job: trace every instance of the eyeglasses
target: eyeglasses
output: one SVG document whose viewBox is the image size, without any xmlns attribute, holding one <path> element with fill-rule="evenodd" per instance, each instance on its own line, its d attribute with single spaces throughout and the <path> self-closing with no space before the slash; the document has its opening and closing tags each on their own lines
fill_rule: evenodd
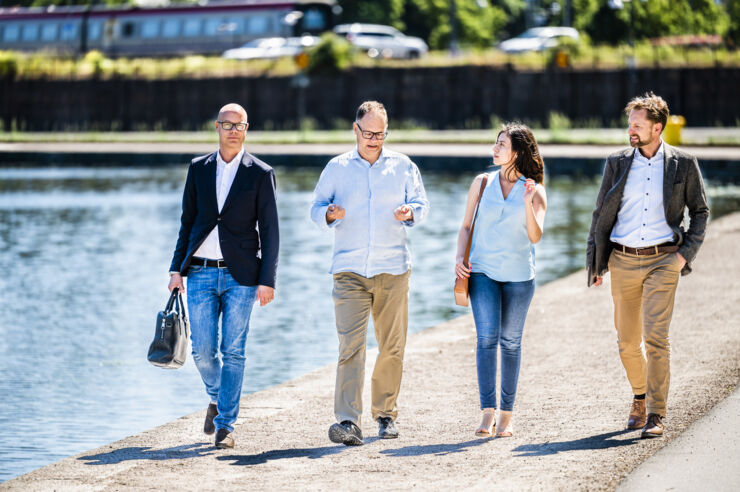
<svg viewBox="0 0 740 492">
<path fill-rule="evenodd" d="M 238 131 L 242 131 L 246 130 L 248 123 L 244 122 L 234 123 L 227 121 L 217 121 L 221 126 L 223 129 L 228 131 L 233 129 L 234 128 Z"/>
<path fill-rule="evenodd" d="M 380 132 L 364 131 L 357 122 L 355 122 L 363 138 L 370 140 L 374 137 L 375 139 L 379 140 L 383 140 L 388 136 L 388 131 Z"/>
</svg>

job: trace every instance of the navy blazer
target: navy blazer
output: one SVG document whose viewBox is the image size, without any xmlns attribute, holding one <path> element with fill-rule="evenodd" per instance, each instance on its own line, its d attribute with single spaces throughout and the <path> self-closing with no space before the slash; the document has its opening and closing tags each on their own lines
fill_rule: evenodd
<svg viewBox="0 0 740 492">
<path fill-rule="evenodd" d="M 275 288 L 279 243 L 278 218 L 276 200 L 276 184 L 273 168 L 245 151 L 222 209 L 219 214 L 216 191 L 217 152 L 193 159 L 188 170 L 182 204 L 181 226 L 170 269 L 186 276 L 193 255 L 214 228 L 218 227 L 221 251 L 229 272 L 236 281 L 245 286 L 263 285 Z"/>
</svg>

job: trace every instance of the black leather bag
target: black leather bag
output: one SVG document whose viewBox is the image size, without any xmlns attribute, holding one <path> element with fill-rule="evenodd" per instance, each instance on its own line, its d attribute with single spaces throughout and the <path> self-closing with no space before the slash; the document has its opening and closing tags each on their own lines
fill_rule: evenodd
<svg viewBox="0 0 740 492">
<path fill-rule="evenodd" d="M 158 312 L 154 339 L 150 345 L 147 358 L 154 366 L 170 369 L 177 369 L 185 363 L 187 353 L 189 333 L 189 324 L 179 289 L 174 288 L 164 310 Z"/>
</svg>

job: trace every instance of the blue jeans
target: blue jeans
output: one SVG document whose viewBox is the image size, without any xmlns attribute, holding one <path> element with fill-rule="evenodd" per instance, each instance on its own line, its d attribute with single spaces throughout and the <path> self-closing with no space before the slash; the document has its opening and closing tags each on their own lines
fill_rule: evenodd
<svg viewBox="0 0 740 492">
<path fill-rule="evenodd" d="M 226 429 L 231 433 L 238 414 L 245 363 L 245 346 L 251 312 L 256 298 L 257 286 L 243 286 L 233 279 L 226 268 L 194 266 L 189 269 L 187 277 L 187 301 L 190 318 L 193 359 L 205 385 L 206 391 L 212 401 L 218 404 L 218 414 L 214 421 L 215 427 Z M 220 345 L 221 359 L 219 357 L 219 315 L 221 315 L 221 341 Z"/>
<path fill-rule="evenodd" d="M 499 344 L 501 348 L 501 410 L 512 412 L 515 400 L 521 357 L 521 339 L 527 313 L 534 291 L 535 283 L 534 279 L 520 282 L 498 282 L 481 273 L 471 273 L 469 288 L 471 302 L 477 333 L 477 348 L 476 355 L 479 391 L 481 408 L 497 408 L 496 386 L 497 355 Z"/>
</svg>

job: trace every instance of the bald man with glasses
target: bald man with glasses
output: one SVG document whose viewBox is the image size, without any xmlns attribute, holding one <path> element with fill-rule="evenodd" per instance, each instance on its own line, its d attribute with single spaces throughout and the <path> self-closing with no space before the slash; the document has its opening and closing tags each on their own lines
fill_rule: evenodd
<svg viewBox="0 0 740 492">
<path fill-rule="evenodd" d="M 184 290 L 183 277 L 187 277 L 187 301 L 190 318 L 193 359 L 205 385 L 210 400 L 204 424 L 204 433 L 215 434 L 215 445 L 219 448 L 234 448 L 233 432 L 238 413 L 245 362 L 245 346 L 252 306 L 257 299 L 262 307 L 271 302 L 274 297 L 279 241 L 275 175 L 272 168 L 242 148 L 248 127 L 247 113 L 240 105 L 231 103 L 221 108 L 215 126 L 219 136 L 219 149 L 215 152 L 193 159 L 188 170 L 182 204 L 181 226 L 170 269 L 169 289 Z M 221 321 L 219 338 L 219 316 Z"/>
<path fill-rule="evenodd" d="M 397 416 L 396 402 L 400 388 L 408 322 L 408 295 L 411 262 L 407 244 L 406 229 L 420 223 L 426 216 L 429 205 L 418 168 L 407 156 L 383 148 L 388 124 L 387 112 L 381 102 L 367 101 L 358 108 L 353 126 L 357 142 L 356 149 L 333 158 L 326 166 L 315 189 L 310 218 L 322 229 L 335 231 L 333 262 L 330 270 L 334 281 L 333 295 L 339 348 L 334 407 L 336 422 L 328 429 L 331 442 L 360 446 L 363 442 L 361 423 L 367 325 L 372 314 L 379 352 L 372 377 L 372 418 L 379 423 L 379 438 L 397 438 L 398 432 L 394 423 Z"/>
</svg>

